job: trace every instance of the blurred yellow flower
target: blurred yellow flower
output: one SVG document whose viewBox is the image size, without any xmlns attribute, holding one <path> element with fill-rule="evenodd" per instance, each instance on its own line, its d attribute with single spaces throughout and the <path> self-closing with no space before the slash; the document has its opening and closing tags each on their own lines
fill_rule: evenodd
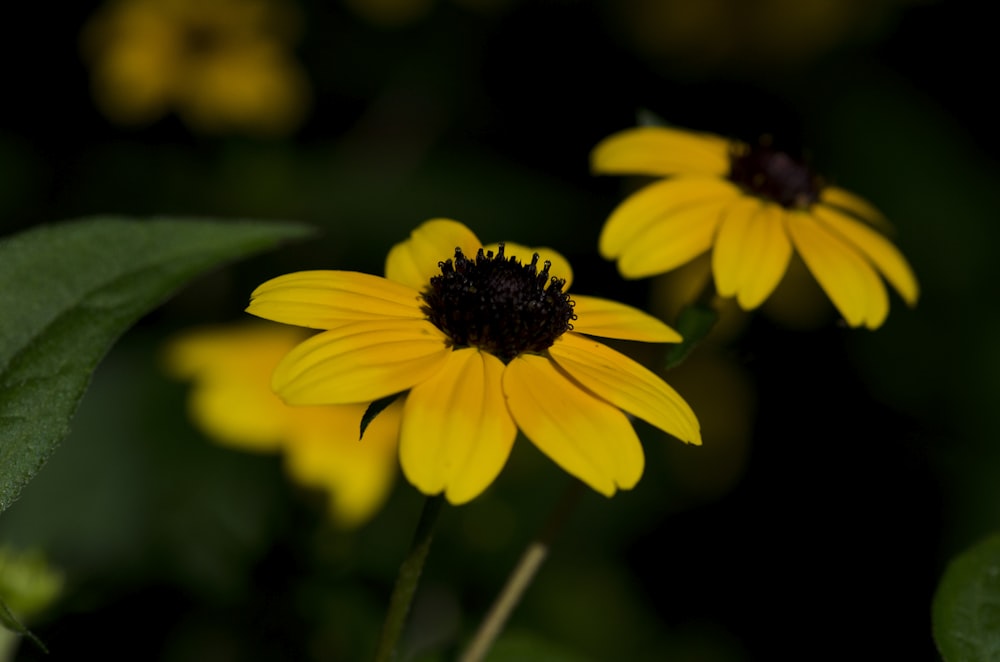
<svg viewBox="0 0 1000 662">
<path fill-rule="evenodd" d="M 290 52 L 298 32 L 299 17 L 295 6 L 279 0 L 110 0 L 84 27 L 81 39 L 84 56 L 91 68 L 93 97 L 99 108 L 111 121 L 132 125 L 151 123 L 173 110 L 194 130 L 209 133 L 236 132 L 263 135 L 284 135 L 298 127 L 305 115 L 309 101 L 309 87 L 306 76 Z"/>
<path fill-rule="evenodd" d="M 473 499 L 490 485 L 505 465 L 518 429 L 559 466 L 606 496 L 635 485 L 643 472 L 644 458 L 640 441 L 622 409 L 689 443 L 701 442 L 698 422 L 687 403 L 660 378 L 631 359 L 585 336 L 590 335 L 649 342 L 677 342 L 681 337 L 659 320 L 621 303 L 563 292 L 573 277 L 568 261 L 549 248 L 532 249 L 512 243 L 484 246 L 472 231 L 456 221 L 437 219 L 426 222 L 388 253 L 385 278 L 348 271 L 308 271 L 289 274 L 267 281 L 255 290 L 247 312 L 274 321 L 326 330 L 299 345 L 277 365 L 272 384 L 285 401 L 295 404 L 367 403 L 404 392 L 399 456 L 404 475 L 425 495 L 443 493 L 455 505 Z"/>
<path fill-rule="evenodd" d="M 255 323 L 192 329 L 169 342 L 165 356 L 167 369 L 174 377 L 193 381 L 189 402 L 190 417 L 209 436 L 226 446 L 251 451 L 283 451 L 289 475 L 301 484 L 327 491 L 332 519 L 346 527 L 360 525 L 372 517 L 386 500 L 394 481 L 401 406 L 394 404 L 381 413 L 366 429 L 363 439 L 359 439 L 361 419 L 367 407 L 361 403 L 336 406 L 289 407 L 270 391 L 271 376 L 280 359 L 309 335 L 300 329 Z"/>
<path fill-rule="evenodd" d="M 627 39 L 645 56 L 659 60 L 674 70 L 701 72 L 723 69 L 756 70 L 771 73 L 781 69 L 803 65 L 845 43 L 873 39 L 891 25 L 893 17 L 914 0 L 698 0 L 607 0 L 606 5 Z"/>
<path fill-rule="evenodd" d="M 605 258 L 616 260 L 621 274 L 627 278 L 639 278 L 669 272 L 711 250 L 711 269 L 718 294 L 734 298 L 746 311 L 758 307 L 772 293 L 787 270 L 794 248 L 849 326 L 874 329 L 882 325 L 889 311 L 888 295 L 880 274 L 894 287 L 908 305 L 915 305 L 919 294 L 918 283 L 906 259 L 876 227 L 887 228 L 889 223 L 869 202 L 841 188 L 826 184 L 802 163 L 768 145 L 754 146 L 712 135 L 661 127 L 642 127 L 622 131 L 602 141 L 592 152 L 592 170 L 600 174 L 635 174 L 664 177 L 630 196 L 612 212 L 601 233 L 598 249 Z"/>
</svg>

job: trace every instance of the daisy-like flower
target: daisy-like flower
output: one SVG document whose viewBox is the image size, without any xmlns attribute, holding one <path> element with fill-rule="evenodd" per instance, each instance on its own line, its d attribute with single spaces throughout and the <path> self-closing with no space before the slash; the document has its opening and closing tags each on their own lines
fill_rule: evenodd
<svg viewBox="0 0 1000 662">
<path fill-rule="evenodd" d="M 484 246 L 472 231 L 457 221 L 436 218 L 419 226 L 407 240 L 394 246 L 386 259 L 386 278 L 350 271 L 310 271 L 287 274 L 264 283 L 253 292 L 248 312 L 267 319 L 326 330 L 300 344 L 277 366 L 271 386 L 291 405 L 367 403 L 404 393 L 399 453 L 403 473 L 416 488 L 428 495 L 443 493 L 453 505 L 470 501 L 488 487 L 503 468 L 519 430 L 559 466 L 605 496 L 636 485 L 645 461 L 640 441 L 623 410 L 684 441 L 700 444 L 698 421 L 685 401 L 659 377 L 628 357 L 588 337 L 594 336 L 651 342 L 678 342 L 679 335 L 656 318 L 620 303 L 566 292 L 573 276 L 567 260 L 548 248 L 531 249 L 512 243 Z"/>
<path fill-rule="evenodd" d="M 309 334 L 302 329 L 261 323 L 210 327 L 190 330 L 171 340 L 165 351 L 166 368 L 173 376 L 194 382 L 188 402 L 191 418 L 209 437 L 228 447 L 255 452 L 283 452 L 286 468 L 294 481 L 321 490 L 328 494 L 331 519 L 347 528 L 363 524 L 377 512 L 388 496 L 395 479 L 400 405 L 391 406 L 370 424 L 359 441 L 359 424 L 365 405 L 290 407 L 280 400 L 270 388 L 271 375 L 279 361 Z"/>
<path fill-rule="evenodd" d="M 287 134 L 301 123 L 308 105 L 309 87 L 304 72 L 290 51 L 297 37 L 299 16 L 294 5 L 277 0 L 110 0 L 86 25 L 81 37 L 83 53 L 91 67 L 93 95 L 99 108 L 110 120 L 123 124 L 143 124 L 155 121 L 172 109 L 194 130 L 212 133 L 242 132 L 269 135 Z"/>
<path fill-rule="evenodd" d="M 746 311 L 758 307 L 773 291 L 785 273 L 794 249 L 848 324 L 853 327 L 879 328 L 890 309 L 883 276 L 911 307 L 920 295 L 917 281 L 906 259 L 881 231 L 889 224 L 878 210 L 856 194 L 826 183 L 803 163 L 765 144 L 754 146 L 721 137 L 662 127 L 640 127 L 614 134 L 597 145 L 592 154 L 592 171 L 601 174 L 629 174 L 665 177 L 632 194 L 613 211 L 600 234 L 599 249 L 604 258 L 616 260 L 621 274 L 627 278 L 640 278 L 670 271 L 711 250 L 711 265 L 718 294 L 734 298 Z"/>
</svg>

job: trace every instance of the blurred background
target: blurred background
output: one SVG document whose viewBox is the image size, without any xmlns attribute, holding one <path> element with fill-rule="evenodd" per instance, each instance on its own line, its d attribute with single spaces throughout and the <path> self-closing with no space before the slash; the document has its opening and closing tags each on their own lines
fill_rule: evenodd
<svg viewBox="0 0 1000 662">
<path fill-rule="evenodd" d="M 485 241 L 508 239 L 560 249 L 575 266 L 574 290 L 624 300 L 674 320 L 670 278 L 625 283 L 596 253 L 597 235 L 609 212 L 637 182 L 589 174 L 588 152 L 601 139 L 652 114 L 671 124 L 754 141 L 764 133 L 803 151 L 831 180 L 870 199 L 889 217 L 923 287 L 915 311 L 894 296 L 888 322 L 877 332 L 844 329 L 814 285 L 787 286 L 754 316 L 732 315 L 668 380 L 689 400 L 703 423 L 705 446 L 690 449 L 637 423 L 648 456 L 645 476 L 635 489 L 612 498 L 585 493 L 492 659 L 613 660 L 938 659 L 930 636 L 930 601 L 948 558 L 1000 526 L 1000 425 L 994 408 L 1000 372 L 996 245 L 997 105 L 986 94 L 996 59 L 987 7 L 970 1 L 830 0 L 123 0 L 59 7 L 21 2 L 1 41 L 4 90 L 0 111 L 0 232 L 6 235 L 48 221 L 103 214 L 289 219 L 316 225 L 320 237 L 216 271 L 181 292 L 127 333 L 99 368 L 67 440 L 14 506 L 0 515 L 0 546 L 41 552 L 64 579 L 61 594 L 27 622 L 53 653 L 47 657 L 23 640 L 10 659 L 56 659 L 115 651 L 140 660 L 350 660 L 370 658 L 397 565 L 406 552 L 423 498 L 401 479 L 374 518 L 355 528 L 330 519 L 324 496 L 287 478 L 280 455 L 242 452 L 213 444 L 185 415 L 189 386 L 166 376 L 163 343 L 186 328 L 241 319 L 250 291 L 265 279 L 296 269 L 335 268 L 381 273 L 387 249 L 425 219 L 445 215 L 465 222 Z M 468 505 L 444 510 L 421 586 L 404 660 L 451 660 L 570 479 L 521 438 L 506 469 L 489 492 Z M 664 359 L 660 350 L 643 350 L 651 366 Z"/>
</svg>

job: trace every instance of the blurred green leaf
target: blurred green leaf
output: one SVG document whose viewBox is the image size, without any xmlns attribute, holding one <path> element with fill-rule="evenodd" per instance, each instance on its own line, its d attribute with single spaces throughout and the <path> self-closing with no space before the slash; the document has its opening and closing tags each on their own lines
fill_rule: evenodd
<svg viewBox="0 0 1000 662">
<path fill-rule="evenodd" d="M 1000 535 L 994 535 L 954 558 L 949 565 L 939 585 L 933 604 L 933 634 L 939 650 L 945 662 L 985 662 L 1000 659 Z"/>
<path fill-rule="evenodd" d="M 187 281 L 217 264 L 269 248 L 280 240 L 305 236 L 310 230 L 301 224 L 274 222 L 152 219 L 95 218 L 37 227 L 0 241 L 0 406 L 0 513 L 7 508 L 47 459 L 69 430 L 69 423 L 96 366 L 114 341 L 135 321 Z"/>
<path fill-rule="evenodd" d="M 26 637 L 38 646 L 43 652 L 48 653 L 47 649 L 41 640 L 36 637 L 33 633 L 20 623 L 2 599 L 0 599 L 0 625 L 11 631 Z"/>
<path fill-rule="evenodd" d="M 718 318 L 718 313 L 712 309 L 699 305 L 690 305 L 681 312 L 676 323 L 676 329 L 683 339 L 681 343 L 671 346 L 667 353 L 665 369 L 672 369 L 681 364 L 693 350 L 711 331 Z"/>
</svg>

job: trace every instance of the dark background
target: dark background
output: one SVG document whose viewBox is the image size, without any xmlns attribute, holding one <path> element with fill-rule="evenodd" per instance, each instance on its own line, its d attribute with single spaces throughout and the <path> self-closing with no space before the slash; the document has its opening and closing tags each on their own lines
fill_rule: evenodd
<svg viewBox="0 0 1000 662">
<path fill-rule="evenodd" d="M 825 21 L 798 23 L 793 6 L 826 4 L 717 1 L 713 20 L 657 24 L 643 0 L 507 2 L 488 10 L 444 0 L 400 25 L 379 25 L 338 2 L 303 1 L 304 31 L 294 51 L 311 80 L 313 99 L 307 120 L 287 138 L 199 134 L 174 114 L 139 128 L 114 125 L 94 108 L 78 32 L 98 5 L 79 2 L 57 12 L 24 3 L 1 41 L 4 91 L 0 109 L 0 229 L 5 235 L 40 223 L 98 214 L 242 217 L 302 220 L 322 228 L 322 239 L 233 265 L 187 289 L 128 333 L 99 370 L 67 441 L 15 506 L 0 516 L 0 544 L 42 547 L 68 578 L 63 598 L 31 626 L 59 659 L 114 651 L 141 659 L 366 659 L 370 653 L 386 596 L 417 517 L 422 497 L 400 480 L 386 509 L 360 531 L 342 531 L 325 519 L 321 499 L 288 483 L 276 458 L 240 454 L 208 444 L 183 417 L 185 387 L 163 377 L 157 349 L 171 333 L 188 326 L 239 318 L 251 288 L 272 275 L 306 268 L 349 268 L 379 273 L 386 250 L 427 217 L 457 217 L 486 241 L 510 238 L 563 251 L 577 270 L 575 289 L 658 309 L 656 283 L 623 281 L 595 253 L 598 230 L 630 183 L 589 174 L 588 155 L 594 144 L 649 112 L 675 125 L 752 140 L 765 133 L 804 153 L 832 180 L 869 198 L 889 217 L 922 285 L 921 303 L 911 311 L 894 294 L 888 322 L 876 332 L 845 329 L 827 308 L 805 319 L 769 308 L 739 319 L 667 378 L 693 405 L 705 427 L 704 448 L 686 448 L 639 425 L 647 453 L 647 473 L 636 489 L 607 500 L 588 491 L 510 625 L 514 649 L 525 642 L 559 660 L 937 659 L 930 633 L 930 602 L 947 559 L 1000 524 L 997 330 L 996 110 L 991 91 L 996 50 L 983 4 L 970 2 L 842 2 Z M 448 659 L 472 629 L 519 553 L 569 480 L 521 438 L 507 469 L 483 498 L 444 513 L 415 614 L 417 659 Z M 25 641 L 16 659 L 44 658 Z"/>
</svg>

